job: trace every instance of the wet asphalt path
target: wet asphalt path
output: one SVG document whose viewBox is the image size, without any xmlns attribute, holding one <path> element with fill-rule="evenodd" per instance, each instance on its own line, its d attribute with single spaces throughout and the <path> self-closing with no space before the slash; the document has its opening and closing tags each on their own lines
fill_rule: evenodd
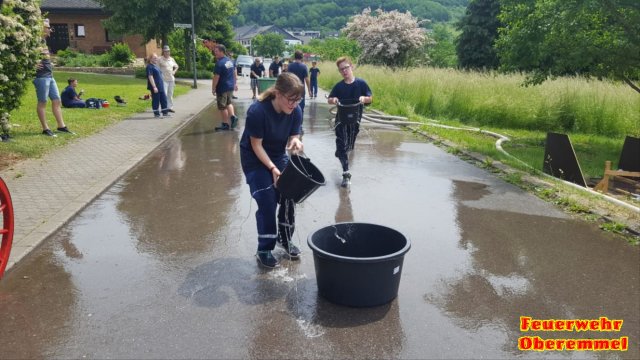
<svg viewBox="0 0 640 360">
<path fill-rule="evenodd" d="M 17 265 L 0 283 L 0 358 L 514 358 L 640 358 L 640 257 L 638 249 L 568 215 L 407 132 L 368 124 L 360 133 L 352 163 L 352 190 L 341 190 L 339 162 L 333 157 L 334 137 L 329 129 L 327 105 L 307 103 L 304 141 L 307 155 L 323 172 L 328 182 L 298 207 L 295 241 L 305 251 L 300 261 L 283 260 L 280 268 L 269 272 L 258 267 L 253 256 L 256 247 L 255 204 L 251 199 L 240 168 L 238 143 L 240 132 L 215 133 L 210 130 L 219 123 L 216 109 L 211 107 Z M 334 305 L 317 296 L 313 256 L 305 241 L 308 234 L 321 227 L 344 221 L 370 222 L 389 226 L 405 234 L 413 243 L 405 258 L 398 298 L 387 305 L 363 310 Z M 519 352 L 516 341 L 525 334 L 551 338 L 613 338 L 629 336 L 628 352 Z M 520 332 L 519 316 L 531 316 L 538 319 L 624 319 L 622 330 L 616 333 L 578 333 Z M 247 102 L 238 105 L 238 113 L 245 114 Z"/>
</svg>

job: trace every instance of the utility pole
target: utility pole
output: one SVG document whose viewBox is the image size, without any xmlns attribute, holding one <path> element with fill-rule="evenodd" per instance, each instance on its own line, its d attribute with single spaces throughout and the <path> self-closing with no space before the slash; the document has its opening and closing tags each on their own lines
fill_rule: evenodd
<svg viewBox="0 0 640 360">
<path fill-rule="evenodd" d="M 192 41 L 193 57 L 192 55 L 193 69 L 193 88 L 196 89 L 197 87 L 197 78 L 196 55 L 196 34 L 195 30 L 194 11 L 194 5 L 193 0 L 191 0 L 191 25 Z"/>
</svg>

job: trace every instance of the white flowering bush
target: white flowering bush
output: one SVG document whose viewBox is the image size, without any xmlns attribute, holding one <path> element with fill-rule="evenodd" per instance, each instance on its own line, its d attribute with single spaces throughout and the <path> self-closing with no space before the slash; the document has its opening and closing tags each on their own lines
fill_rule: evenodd
<svg viewBox="0 0 640 360">
<path fill-rule="evenodd" d="M 1 5 L 0 18 L 0 133 L 7 135 L 10 129 L 9 120 L 9 113 L 19 106 L 21 98 L 24 93 L 27 82 L 33 72 L 40 53 L 42 34 L 42 18 L 38 3 L 34 0 L 4 0 Z"/>
<path fill-rule="evenodd" d="M 422 47 L 427 39 L 424 29 L 420 28 L 418 20 L 412 16 L 410 12 L 402 13 L 395 10 L 388 12 L 378 9 L 374 13 L 367 7 L 361 14 L 353 16 L 342 31 L 348 38 L 356 41 L 363 50 L 358 61 L 365 63 L 395 67 L 411 65 L 411 56 Z"/>
</svg>

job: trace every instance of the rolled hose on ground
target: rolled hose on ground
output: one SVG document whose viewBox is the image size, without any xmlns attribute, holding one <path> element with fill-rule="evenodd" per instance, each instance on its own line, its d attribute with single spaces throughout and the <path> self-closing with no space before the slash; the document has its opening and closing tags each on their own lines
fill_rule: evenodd
<svg viewBox="0 0 640 360">
<path fill-rule="evenodd" d="M 363 119 L 378 124 L 404 126 L 417 126 L 424 125 L 456 130 L 460 130 L 477 132 L 497 138 L 495 145 L 496 149 L 508 157 L 517 161 L 528 168 L 533 169 L 533 167 L 512 155 L 502 148 L 503 143 L 511 140 L 507 136 L 497 133 L 472 127 L 457 127 L 440 124 L 435 121 L 423 122 L 410 121 L 405 117 L 387 115 L 377 111 L 361 115 Z M 540 173 L 546 177 L 561 182 L 572 187 L 600 197 L 610 202 L 635 212 L 640 213 L 640 208 L 602 193 L 593 190 L 587 187 L 583 187 L 573 183 L 552 176 L 543 172 Z M 330 113 L 335 116 L 337 112 L 337 107 L 330 108 Z M 418 129 L 411 129 L 416 131 Z"/>
</svg>

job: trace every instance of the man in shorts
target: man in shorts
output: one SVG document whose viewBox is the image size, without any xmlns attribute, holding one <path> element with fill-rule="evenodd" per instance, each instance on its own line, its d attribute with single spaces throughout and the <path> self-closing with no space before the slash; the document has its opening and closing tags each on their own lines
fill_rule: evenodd
<svg viewBox="0 0 640 360">
<path fill-rule="evenodd" d="M 265 68 L 261 61 L 260 57 L 256 57 L 254 61 L 250 68 L 251 72 L 250 73 L 251 89 L 253 94 L 252 99 L 255 100 L 256 98 L 256 91 L 258 95 L 260 94 L 258 80 L 260 78 L 262 78 L 265 73 Z"/>
<path fill-rule="evenodd" d="M 232 102 L 233 92 L 237 90 L 237 73 L 233 62 L 226 55 L 226 47 L 221 44 L 217 44 L 214 48 L 213 52 L 216 59 L 216 63 L 214 67 L 212 85 L 212 93 L 216 96 L 217 106 L 220 112 L 222 118 L 222 122 L 220 126 L 215 128 L 216 131 L 229 131 L 237 126 L 238 119 L 235 114 L 234 107 Z"/>
</svg>

